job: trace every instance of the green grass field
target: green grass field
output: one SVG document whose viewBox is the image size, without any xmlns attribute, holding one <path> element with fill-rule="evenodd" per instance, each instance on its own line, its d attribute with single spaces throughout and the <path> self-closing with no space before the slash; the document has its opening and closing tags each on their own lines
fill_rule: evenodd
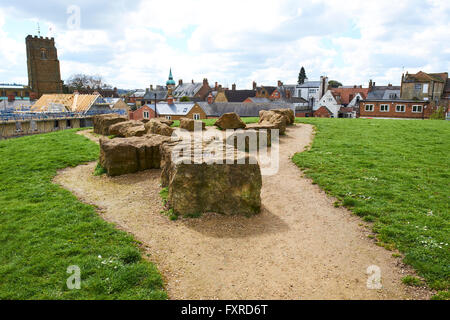
<svg viewBox="0 0 450 320">
<path fill-rule="evenodd" d="M 297 118 L 297 122 L 313 124 L 317 131 L 311 150 L 294 155 L 293 161 L 304 170 L 308 176 L 324 190 L 339 199 L 338 205 L 344 205 L 367 221 L 374 222 L 373 228 L 378 234 L 379 244 L 389 249 L 395 248 L 404 254 L 404 261 L 414 267 L 432 289 L 445 291 L 440 294 L 448 297 L 450 278 L 450 170 L 449 166 L 450 144 L 450 121 L 423 121 L 389 120 Z"/>
<path fill-rule="evenodd" d="M 99 148 L 96 144 L 75 133 L 75 129 L 52 133 L 0 141 L 0 299 L 166 299 L 161 277 L 154 265 L 143 260 L 137 244 L 130 235 L 117 229 L 99 217 L 92 206 L 81 203 L 69 192 L 50 182 L 59 169 L 98 159 Z M 72 265 L 78 265 L 81 271 L 81 290 L 68 290 L 66 283 L 68 277 L 67 268 Z"/>
</svg>

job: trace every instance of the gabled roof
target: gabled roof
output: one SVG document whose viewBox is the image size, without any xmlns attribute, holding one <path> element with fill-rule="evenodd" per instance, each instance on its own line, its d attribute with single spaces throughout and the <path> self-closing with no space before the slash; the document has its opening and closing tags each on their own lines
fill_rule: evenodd
<svg viewBox="0 0 450 320">
<path fill-rule="evenodd" d="M 54 106 L 63 106 L 67 111 L 72 112 L 87 112 L 90 108 L 101 96 L 97 94 L 97 95 L 71 94 L 44 94 L 36 102 L 32 107 L 30 111 L 41 112 L 45 112 L 50 110 Z"/>
<path fill-rule="evenodd" d="M 156 95 L 156 100 L 165 100 L 167 97 L 168 90 L 165 88 L 161 89 L 153 90 L 147 90 L 144 96 L 143 95 L 143 100 L 154 100 L 155 98 L 155 93 Z"/>
<path fill-rule="evenodd" d="M 400 99 L 400 87 L 398 86 L 376 86 L 372 88 L 372 90 L 366 95 L 368 96 L 364 99 L 367 100 L 391 100 Z"/>
<path fill-rule="evenodd" d="M 232 103 L 228 102 L 224 103 L 215 103 L 209 104 L 206 102 L 199 102 L 198 104 L 205 112 L 208 116 L 212 116 L 219 117 L 226 113 L 233 112 L 237 113 L 241 117 L 259 117 L 259 110 L 268 110 L 282 108 L 289 108 L 294 110 L 293 104 L 281 103 Z"/>
<path fill-rule="evenodd" d="M 267 91 L 268 95 L 270 95 L 278 88 L 274 86 L 262 86 L 258 88 L 261 89 L 259 90 L 264 89 Z"/>
<path fill-rule="evenodd" d="M 242 102 L 248 98 L 250 97 L 251 98 L 255 97 L 257 91 L 253 90 L 225 90 L 224 93 L 229 103 L 230 102 Z"/>
<path fill-rule="evenodd" d="M 180 84 L 174 89 L 172 93 L 173 97 L 178 98 L 185 96 L 189 97 L 193 97 L 200 90 L 203 85 L 203 83 L 184 83 Z"/>
<path fill-rule="evenodd" d="M 158 115 L 178 115 L 183 116 L 185 115 L 194 107 L 195 103 L 191 102 L 178 102 L 173 104 L 163 103 L 157 103 L 156 106 L 157 111 Z M 154 106 L 150 106 L 154 111 Z"/>
<path fill-rule="evenodd" d="M 141 98 L 145 95 L 145 90 L 136 90 L 135 92 L 130 95 L 130 97 Z"/>
<path fill-rule="evenodd" d="M 362 97 L 363 100 L 367 97 L 369 90 L 369 88 L 334 88 L 330 90 L 333 95 L 338 103 L 346 105 L 350 103 L 353 98 L 354 97 L 359 93 Z"/>
<path fill-rule="evenodd" d="M 422 71 L 417 72 L 419 73 L 413 74 L 406 74 L 404 80 L 407 81 L 430 82 L 429 81 L 445 82 L 448 76 L 448 73 L 426 73 Z"/>
</svg>

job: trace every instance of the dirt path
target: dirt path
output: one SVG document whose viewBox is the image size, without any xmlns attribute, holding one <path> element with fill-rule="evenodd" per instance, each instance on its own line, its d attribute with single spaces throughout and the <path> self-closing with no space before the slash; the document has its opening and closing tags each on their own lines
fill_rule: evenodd
<svg viewBox="0 0 450 320">
<path fill-rule="evenodd" d="M 116 223 L 118 227 L 131 233 L 146 245 L 149 259 L 156 263 L 165 279 L 168 293 L 171 299 L 420 299 L 430 297 L 427 291 L 409 288 L 401 284 L 401 278 L 410 272 L 387 250 L 377 246 L 367 237 L 369 233 L 359 218 L 343 208 L 333 207 L 334 200 L 306 179 L 289 158 L 296 152 L 301 151 L 312 141 L 312 127 L 307 124 L 287 129 L 287 136 L 282 138 L 280 144 L 280 169 L 277 175 L 264 177 L 262 194 L 263 210 L 261 214 L 252 218 L 223 216 L 210 214 L 198 219 L 183 219 L 173 222 L 160 213 L 162 207 L 159 195 L 159 169 L 114 178 L 92 176 L 96 163 L 65 169 L 54 180 L 73 192 L 83 201 L 102 207 L 101 215 L 107 220 Z M 369 290 L 366 285 L 368 277 L 366 270 L 371 264 L 381 268 L 382 290 Z"/>
</svg>

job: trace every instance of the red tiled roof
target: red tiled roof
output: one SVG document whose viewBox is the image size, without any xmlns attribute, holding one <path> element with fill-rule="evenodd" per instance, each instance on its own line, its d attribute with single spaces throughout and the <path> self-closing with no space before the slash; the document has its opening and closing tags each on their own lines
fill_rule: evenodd
<svg viewBox="0 0 450 320">
<path fill-rule="evenodd" d="M 336 99 L 338 103 L 346 105 L 350 103 L 353 98 L 354 98 L 359 92 L 364 100 L 366 98 L 369 91 L 369 88 L 334 88 L 330 90 L 332 91 L 331 92 Z M 341 98 L 336 98 L 336 97 L 340 97 Z M 339 101 L 337 100 L 340 99 Z"/>
</svg>

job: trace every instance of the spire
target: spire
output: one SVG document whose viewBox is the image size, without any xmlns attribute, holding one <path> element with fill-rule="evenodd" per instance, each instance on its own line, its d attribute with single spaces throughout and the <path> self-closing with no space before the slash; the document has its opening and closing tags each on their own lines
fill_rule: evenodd
<svg viewBox="0 0 450 320">
<path fill-rule="evenodd" d="M 170 69 L 169 76 L 167 82 L 166 80 L 166 85 L 169 86 L 175 86 L 175 81 L 173 79 L 171 68 Z"/>
</svg>

